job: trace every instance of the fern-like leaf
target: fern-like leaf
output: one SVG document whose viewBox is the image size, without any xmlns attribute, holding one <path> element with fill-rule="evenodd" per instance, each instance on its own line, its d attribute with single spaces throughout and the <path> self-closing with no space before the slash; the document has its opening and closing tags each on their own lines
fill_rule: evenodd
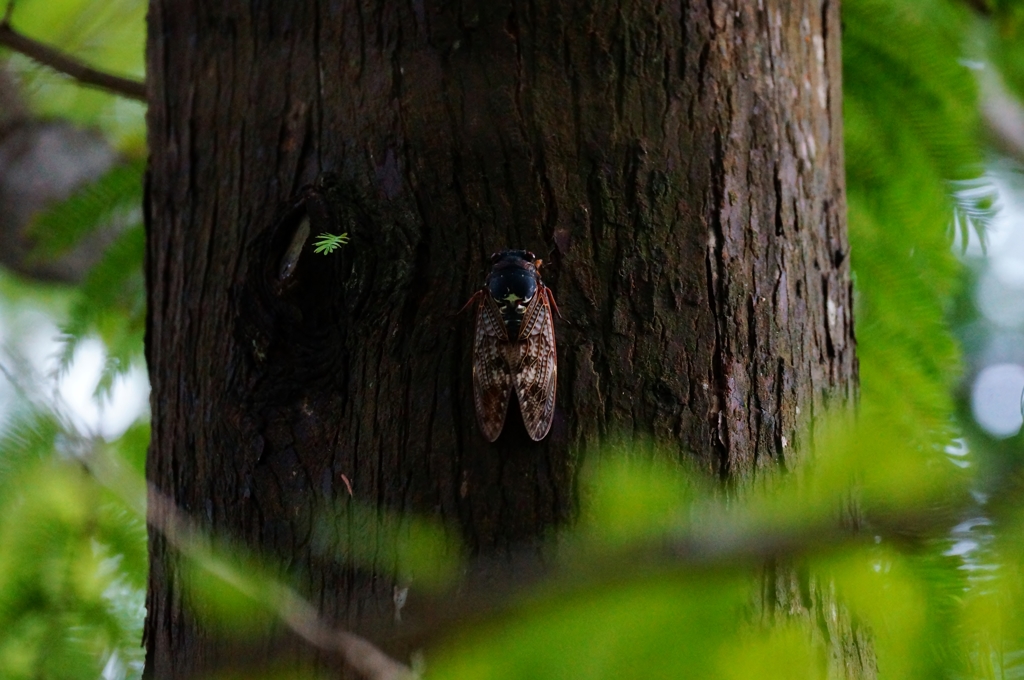
<svg viewBox="0 0 1024 680">
<path fill-rule="evenodd" d="M 143 228 L 139 225 L 124 232 L 108 249 L 103 258 L 90 272 L 70 308 L 68 321 L 62 328 L 63 346 L 59 356 L 59 371 L 66 372 L 79 342 L 90 334 L 98 335 L 106 345 L 108 357 L 97 391 L 101 394 L 109 391 L 116 377 L 128 371 L 141 350 L 145 315 L 145 292 L 142 271 L 145 237 Z"/>
<path fill-rule="evenodd" d="M 947 0 L 851 0 L 843 5 L 844 120 L 851 262 L 856 276 L 858 355 L 861 367 L 861 416 L 900 423 L 905 445 L 939 449 L 948 438 L 953 406 L 949 391 L 958 376 L 959 352 L 944 320 L 960 266 L 951 250 L 948 229 L 956 214 L 957 202 L 951 187 L 982 187 L 982 160 L 978 143 L 977 93 L 973 74 L 960 60 L 967 9 Z M 960 209 L 975 229 L 982 227 L 990 209 L 982 199 Z"/>
<path fill-rule="evenodd" d="M 81 188 L 64 201 L 37 216 L 30 228 L 30 234 L 36 244 L 36 255 L 43 258 L 53 258 L 69 250 L 85 237 L 105 227 L 116 226 L 119 222 L 125 225 L 141 222 L 142 184 L 144 161 L 135 161 L 114 167 L 95 181 Z"/>
<path fill-rule="evenodd" d="M 350 239 L 347 233 L 343 233 L 339 235 L 332 234 L 324 232 L 319 235 L 314 243 L 314 252 L 318 254 L 329 254 L 341 246 L 348 243 Z"/>
</svg>

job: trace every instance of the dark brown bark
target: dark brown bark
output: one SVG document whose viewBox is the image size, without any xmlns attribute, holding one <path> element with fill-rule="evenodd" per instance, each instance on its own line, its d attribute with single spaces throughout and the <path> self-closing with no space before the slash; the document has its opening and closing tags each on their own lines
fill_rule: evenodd
<svg viewBox="0 0 1024 680">
<path fill-rule="evenodd" d="M 393 580 L 337 565 L 313 537 L 317 514 L 349 502 L 344 478 L 351 481 L 355 501 L 396 511 L 432 514 L 457 530 L 473 555 L 492 556 L 542 536 L 573 518 L 573 476 L 585 453 L 601 442 L 626 437 L 659 442 L 714 476 L 743 481 L 790 458 L 797 431 L 832 398 L 850 399 L 856 373 L 843 189 L 837 3 L 827 0 L 740 2 L 607 2 L 207 3 L 151 0 L 147 73 L 151 159 L 147 354 L 152 382 L 153 439 L 147 470 L 151 481 L 203 526 L 278 557 L 327 618 L 360 631 L 393 625 Z M 454 314 L 482 282 L 490 252 L 506 247 L 530 248 L 546 260 L 542 272 L 566 319 L 555 326 L 559 345 L 558 407 L 550 436 L 533 444 L 513 416 L 497 443 L 487 444 L 475 424 L 470 377 L 471 320 Z M 190 677 L 204 668 L 236 664 L 231 648 L 187 614 L 173 555 L 153 533 L 147 640 L 152 678 Z M 353 243 L 328 258 L 305 252 L 287 286 L 276 280 L 296 219 L 282 219 L 289 199 L 323 170 L 335 171 L 351 195 Z M 294 640 L 248 652 L 248 661 L 329 664 Z"/>
</svg>

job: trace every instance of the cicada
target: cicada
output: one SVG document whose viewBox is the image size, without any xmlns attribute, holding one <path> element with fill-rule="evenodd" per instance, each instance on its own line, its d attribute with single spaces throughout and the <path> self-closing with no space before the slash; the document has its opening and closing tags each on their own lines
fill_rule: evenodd
<svg viewBox="0 0 1024 680">
<path fill-rule="evenodd" d="M 552 312 L 558 312 L 552 291 L 543 284 L 538 270 L 542 262 L 531 252 L 524 250 L 504 250 L 491 255 L 492 267 L 481 290 L 474 294 L 465 307 L 476 303 L 477 311 L 473 347 L 472 368 L 475 407 L 479 425 L 485 438 L 492 443 L 502 432 L 511 394 L 514 389 L 528 434 L 535 442 L 543 439 L 550 430 L 554 413 L 557 369 L 556 347 Z"/>
</svg>

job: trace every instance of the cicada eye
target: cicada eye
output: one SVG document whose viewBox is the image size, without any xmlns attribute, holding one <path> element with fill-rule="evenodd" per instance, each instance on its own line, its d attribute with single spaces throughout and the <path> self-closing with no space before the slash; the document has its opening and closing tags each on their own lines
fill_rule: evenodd
<svg viewBox="0 0 1024 680">
<path fill-rule="evenodd" d="M 525 254 L 525 259 L 528 261 L 532 261 L 536 260 L 536 258 L 535 254 L 531 251 L 526 250 L 524 254 Z"/>
<path fill-rule="evenodd" d="M 503 254 L 503 253 L 499 251 L 492 254 L 490 260 L 491 258 L 491 263 L 492 265 L 497 263 L 501 258 Z"/>
</svg>

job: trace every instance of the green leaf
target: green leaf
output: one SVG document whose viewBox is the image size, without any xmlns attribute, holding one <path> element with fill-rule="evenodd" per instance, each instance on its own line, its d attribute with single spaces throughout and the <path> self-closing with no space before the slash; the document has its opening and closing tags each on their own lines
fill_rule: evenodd
<svg viewBox="0 0 1024 680">
<path fill-rule="evenodd" d="M 330 234 L 325 232 L 320 234 L 314 243 L 315 247 L 314 252 L 320 254 L 329 254 L 344 244 L 348 243 L 350 239 L 347 233 L 343 233 L 339 235 Z"/>
</svg>

